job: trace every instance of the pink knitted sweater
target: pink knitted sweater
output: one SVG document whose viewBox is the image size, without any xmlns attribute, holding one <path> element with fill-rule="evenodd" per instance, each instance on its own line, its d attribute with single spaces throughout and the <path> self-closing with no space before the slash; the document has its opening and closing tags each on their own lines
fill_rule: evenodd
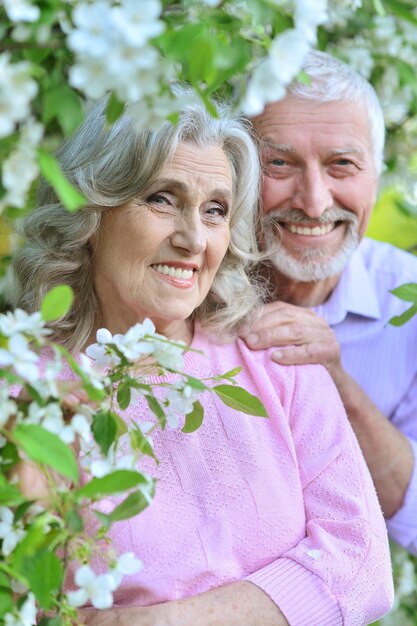
<svg viewBox="0 0 417 626">
<path fill-rule="evenodd" d="M 219 346 L 197 327 L 192 346 L 205 354 L 186 353 L 186 371 L 201 379 L 242 365 L 238 380 L 241 386 L 261 398 L 268 412 L 269 419 L 245 415 L 226 407 L 211 393 L 202 398 L 205 411 L 204 424 L 191 435 L 168 429 L 154 436 L 155 451 L 161 463 L 158 467 L 151 458 L 140 465 L 157 478 L 156 496 L 150 506 L 136 518 L 115 524 L 112 532 L 115 548 L 120 552 L 133 550 L 144 563 L 144 569 L 136 575 L 125 578 L 115 597 L 115 606 L 147 605 L 190 596 L 231 582 L 245 579 L 262 588 L 280 608 L 292 626 L 348 626 L 368 624 L 386 612 L 391 606 L 393 595 L 390 561 L 385 526 L 371 479 L 335 388 L 325 369 L 320 366 L 283 367 L 270 362 L 269 351 L 251 352 L 242 341 Z M 129 408 L 125 413 L 125 420 L 150 420 L 145 406 Z M 114 498 L 103 506 L 112 510 L 119 500 Z"/>
</svg>

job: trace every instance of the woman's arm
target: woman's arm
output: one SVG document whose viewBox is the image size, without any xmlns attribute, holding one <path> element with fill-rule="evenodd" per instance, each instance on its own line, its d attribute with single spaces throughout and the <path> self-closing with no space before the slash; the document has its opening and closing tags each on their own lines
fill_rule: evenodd
<svg viewBox="0 0 417 626">
<path fill-rule="evenodd" d="M 80 611 L 80 616 L 84 624 L 88 626 L 238 626 L 288 626 L 288 622 L 273 601 L 268 597 L 266 593 L 250 582 L 238 582 L 223 586 L 187 599 L 173 601 L 148 607 L 115 608 L 103 611 Z"/>
</svg>

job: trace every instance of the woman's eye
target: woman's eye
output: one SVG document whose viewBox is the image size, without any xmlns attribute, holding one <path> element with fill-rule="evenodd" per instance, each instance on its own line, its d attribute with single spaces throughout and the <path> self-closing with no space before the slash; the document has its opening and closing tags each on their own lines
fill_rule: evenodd
<svg viewBox="0 0 417 626">
<path fill-rule="evenodd" d="M 159 193 L 155 193 L 148 197 L 147 200 L 148 202 L 158 204 L 171 204 L 171 203 L 168 197 L 164 195 Z"/>
<path fill-rule="evenodd" d="M 216 204 L 209 207 L 208 208 L 206 212 L 208 214 L 211 216 L 224 218 L 226 217 L 228 213 L 228 209 L 222 205 Z"/>
<path fill-rule="evenodd" d="M 269 164 L 270 165 L 278 167 L 282 167 L 286 165 L 286 162 L 282 159 L 277 158 L 270 161 Z"/>
</svg>

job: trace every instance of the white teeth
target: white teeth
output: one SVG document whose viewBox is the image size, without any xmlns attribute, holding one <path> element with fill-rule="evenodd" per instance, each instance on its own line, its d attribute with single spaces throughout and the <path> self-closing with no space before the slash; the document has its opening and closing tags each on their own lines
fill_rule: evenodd
<svg viewBox="0 0 417 626">
<path fill-rule="evenodd" d="M 330 222 L 330 223 L 318 226 L 311 228 L 304 226 L 299 225 L 287 224 L 285 226 L 291 233 L 295 234 L 311 236 L 319 236 L 324 235 L 330 232 L 335 228 L 335 222 Z"/>
<path fill-rule="evenodd" d="M 187 280 L 191 279 L 193 275 L 193 270 L 184 269 L 180 268 L 175 268 L 171 266 L 163 265 L 160 264 L 153 266 L 159 273 L 166 275 L 172 276 L 180 279 Z"/>
</svg>

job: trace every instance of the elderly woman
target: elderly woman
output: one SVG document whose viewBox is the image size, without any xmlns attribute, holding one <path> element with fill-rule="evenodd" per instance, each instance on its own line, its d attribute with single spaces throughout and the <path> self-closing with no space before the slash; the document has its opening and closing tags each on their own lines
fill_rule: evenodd
<svg viewBox="0 0 417 626">
<path fill-rule="evenodd" d="M 259 296 L 245 273 L 257 247 L 254 237 L 259 174 L 257 152 L 244 126 L 226 117 L 213 119 L 197 104 L 185 109 L 175 127 L 167 122 L 160 131 L 135 132 L 128 111 L 110 128 L 106 126 L 103 104 L 94 107 L 78 132 L 64 144 L 57 155 L 64 173 L 89 200 L 85 209 L 69 214 L 46 185 L 42 192 L 42 206 L 25 220 L 25 245 L 15 259 L 13 304 L 35 311 L 44 293 L 56 283 L 69 283 L 76 292 L 72 311 L 54 328 L 55 338 L 76 352 L 94 341 L 96 329 L 104 326 L 112 332 L 124 332 L 135 323 L 150 317 L 159 332 L 201 350 L 185 354 L 186 372 L 196 377 L 208 377 L 241 365 L 240 384 L 263 400 L 270 419 L 253 418 L 219 404 L 211 394 L 203 401 L 206 418 L 198 432 L 188 435 L 173 431 L 156 434 L 153 441 L 160 465 L 146 467 L 158 479 L 155 499 L 140 516 L 117 524 L 112 537 L 118 551 L 134 551 L 146 564 L 142 572 L 128 578 L 115 595 L 115 608 L 102 612 L 88 611 L 85 623 L 158 626 L 284 626 L 325 626 L 369 624 L 388 610 L 392 600 L 392 585 L 385 527 L 371 479 L 331 379 L 321 366 L 281 367 L 271 362 L 267 351 L 252 352 L 234 334 L 255 308 Z M 147 414 L 134 405 L 125 411 L 125 420 L 147 420 Z"/>
</svg>

